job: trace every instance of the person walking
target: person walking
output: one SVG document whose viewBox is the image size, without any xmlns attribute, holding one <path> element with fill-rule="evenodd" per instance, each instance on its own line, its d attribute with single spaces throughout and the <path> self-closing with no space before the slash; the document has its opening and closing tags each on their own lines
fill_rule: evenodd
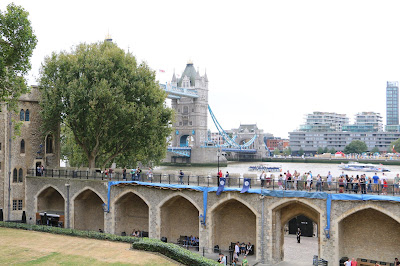
<svg viewBox="0 0 400 266">
<path fill-rule="evenodd" d="M 322 192 L 322 176 L 321 178 L 320 174 L 317 175 L 316 186 L 316 191 L 318 191 Z"/>
<path fill-rule="evenodd" d="M 379 188 L 379 179 L 380 179 L 378 175 L 377 174 L 376 172 L 375 175 L 371 178 L 373 178 L 373 184 L 374 184 L 373 188 L 375 193 L 378 192 Z"/>
<path fill-rule="evenodd" d="M 301 233 L 301 231 L 299 227 L 298 228 L 298 229 L 296 233 L 297 239 L 297 243 L 300 243 Z"/>
<path fill-rule="evenodd" d="M 184 184 L 183 181 L 184 174 L 182 170 L 180 170 L 179 177 L 181 186 L 182 185 Z"/>
<path fill-rule="evenodd" d="M 265 171 L 264 171 L 260 174 L 261 186 L 263 188 L 264 188 L 266 176 Z"/>
<path fill-rule="evenodd" d="M 152 169 L 150 166 L 147 173 L 148 181 L 151 182 L 152 181 L 153 175 Z"/>
<path fill-rule="evenodd" d="M 126 181 L 126 173 L 127 171 L 125 167 L 123 169 L 123 180 Z"/>
<path fill-rule="evenodd" d="M 362 176 L 361 174 L 361 177 L 359 181 L 361 188 L 361 192 L 362 194 L 366 194 L 366 181 L 364 173 Z"/>
<path fill-rule="evenodd" d="M 400 183 L 400 177 L 398 173 L 394 179 L 394 183 L 393 181 L 394 187 L 394 192 L 395 194 L 399 194 L 400 188 L 399 189 Z"/>
<path fill-rule="evenodd" d="M 327 176 L 327 180 L 328 190 L 329 192 L 331 190 L 332 180 L 333 182 L 331 172 L 329 171 Z"/>
</svg>

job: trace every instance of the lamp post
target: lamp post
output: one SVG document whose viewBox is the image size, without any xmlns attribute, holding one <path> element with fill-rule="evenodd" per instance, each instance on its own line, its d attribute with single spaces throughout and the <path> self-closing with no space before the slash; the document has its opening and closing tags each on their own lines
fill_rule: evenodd
<svg viewBox="0 0 400 266">
<path fill-rule="evenodd" d="M 66 228 L 70 228 L 70 198 L 69 196 L 70 184 L 68 183 L 65 184 L 67 191 L 67 213 L 66 217 L 67 215 L 66 222 Z"/>
<path fill-rule="evenodd" d="M 9 158 L 8 171 L 9 169 L 8 176 L 8 207 L 7 216 L 7 220 L 10 221 L 11 205 L 11 157 L 12 159 L 11 152 L 11 146 L 12 136 L 11 138 L 12 130 L 12 117 L 11 110 L 8 110 L 9 114 Z M 7 109 L 9 109 L 9 106 L 7 106 Z"/>
</svg>

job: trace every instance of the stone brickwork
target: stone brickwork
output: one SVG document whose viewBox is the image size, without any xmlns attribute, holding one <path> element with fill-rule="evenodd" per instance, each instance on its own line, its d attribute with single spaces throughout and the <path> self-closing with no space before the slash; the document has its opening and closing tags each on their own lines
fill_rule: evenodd
<svg viewBox="0 0 400 266">
<path fill-rule="evenodd" d="M 21 96 L 18 103 L 18 113 L 12 112 L 11 116 L 13 123 L 11 127 L 11 168 L 9 169 L 9 139 L 10 135 L 9 114 L 4 104 L 1 105 L 0 120 L 0 141 L 1 145 L 0 156 L 0 162 L 1 166 L 0 175 L 0 209 L 4 210 L 4 218 L 7 219 L 8 215 L 8 206 L 9 170 L 11 171 L 11 196 L 10 203 L 11 207 L 10 216 L 10 220 L 20 220 L 22 216 L 22 212 L 26 209 L 27 202 L 25 196 L 25 179 L 28 169 L 35 169 L 37 164 L 42 165 L 46 168 L 54 168 L 59 167 L 60 156 L 59 135 L 59 130 L 56 129 L 52 132 L 42 133 L 41 130 L 40 108 L 39 104 L 40 98 L 40 94 L 37 87 L 32 87 L 30 93 Z M 53 137 L 52 142 L 53 147 L 51 152 L 46 152 L 46 138 L 50 133 Z M 13 200 L 22 200 L 22 209 L 13 210 Z M 20 134 L 18 135 L 14 130 L 15 123 L 21 123 Z M 15 181 L 14 174 L 14 168 L 17 172 L 17 181 Z M 29 119 L 26 119 L 27 110 L 29 110 Z M 20 146 L 23 140 L 24 148 Z M 23 111 L 23 117 L 19 115 Z M 21 170 L 21 179 L 19 177 Z M 23 118 L 22 122 L 20 118 Z"/>
<path fill-rule="evenodd" d="M 288 221 L 299 215 L 305 215 L 317 225 L 318 251 L 316 255 L 329 261 L 329 264 L 337 265 L 342 256 L 357 257 L 387 261 L 393 260 L 393 254 L 399 250 L 400 233 L 400 203 L 385 201 L 332 201 L 330 239 L 326 238 L 324 231 L 327 223 L 326 200 L 309 198 L 263 197 L 258 194 L 231 192 L 223 192 L 219 197 L 213 192 L 208 192 L 206 225 L 202 225 L 198 215 L 203 215 L 203 192 L 187 189 L 167 189 L 131 184 L 112 186 L 111 195 L 110 212 L 100 215 L 98 207 L 100 203 L 107 203 L 107 182 L 99 180 L 81 180 L 58 178 L 26 177 L 27 212 L 28 222 L 32 224 L 39 205 L 45 208 L 54 208 L 50 205 L 43 205 L 45 200 L 64 200 L 64 206 L 59 202 L 57 206 L 63 206 L 67 218 L 67 188 L 65 184 L 69 183 L 70 209 L 70 227 L 95 230 L 103 224 L 106 232 L 118 234 L 124 232 L 129 233 L 134 229 L 149 232 L 149 237 L 156 238 L 167 237 L 169 242 L 175 242 L 180 235 L 200 236 L 200 250 L 204 247 L 206 252 L 213 252 L 213 246 L 218 245 L 223 249 L 227 249 L 232 241 L 249 242 L 255 245 L 256 260 L 260 261 L 263 257 L 266 264 L 274 264 L 284 259 L 284 228 Z M 97 209 L 94 213 L 83 214 L 82 205 L 88 210 Z M 96 228 L 89 227 L 92 219 L 96 219 Z M 58 198 L 54 196 L 54 190 L 59 194 Z M 79 206 L 76 201 L 82 201 Z"/>
</svg>

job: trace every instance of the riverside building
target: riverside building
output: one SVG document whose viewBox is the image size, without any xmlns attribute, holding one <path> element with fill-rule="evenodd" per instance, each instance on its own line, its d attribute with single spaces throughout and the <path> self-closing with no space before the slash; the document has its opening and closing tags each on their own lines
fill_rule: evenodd
<svg viewBox="0 0 400 266">
<path fill-rule="evenodd" d="M 356 115 L 354 124 L 349 124 L 348 122 L 345 124 L 334 124 L 330 121 L 320 119 L 321 124 L 316 125 L 312 124 L 316 121 L 308 119 L 318 112 L 314 112 L 313 114 L 307 116 L 306 124 L 300 126 L 300 130 L 289 132 L 289 136 L 290 148 L 295 155 L 301 148 L 306 153 L 311 154 L 315 154 L 319 148 L 335 149 L 337 151 L 343 151 L 346 146 L 354 140 L 360 140 L 366 143 L 369 150 L 372 150 L 375 146 L 382 152 L 387 151 L 391 143 L 399 138 L 400 138 L 400 132 L 383 132 L 382 118 L 379 113 L 369 112 L 361 112 Z M 341 122 L 350 121 L 345 117 L 341 117 Z"/>
</svg>

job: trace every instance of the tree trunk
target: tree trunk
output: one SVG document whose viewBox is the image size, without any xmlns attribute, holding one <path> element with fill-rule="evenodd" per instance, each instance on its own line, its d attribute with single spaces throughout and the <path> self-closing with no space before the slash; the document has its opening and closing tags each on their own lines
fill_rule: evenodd
<svg viewBox="0 0 400 266">
<path fill-rule="evenodd" d="M 88 156 L 88 159 L 89 169 L 92 169 L 96 167 L 95 164 L 95 157 L 93 156 Z"/>
</svg>

